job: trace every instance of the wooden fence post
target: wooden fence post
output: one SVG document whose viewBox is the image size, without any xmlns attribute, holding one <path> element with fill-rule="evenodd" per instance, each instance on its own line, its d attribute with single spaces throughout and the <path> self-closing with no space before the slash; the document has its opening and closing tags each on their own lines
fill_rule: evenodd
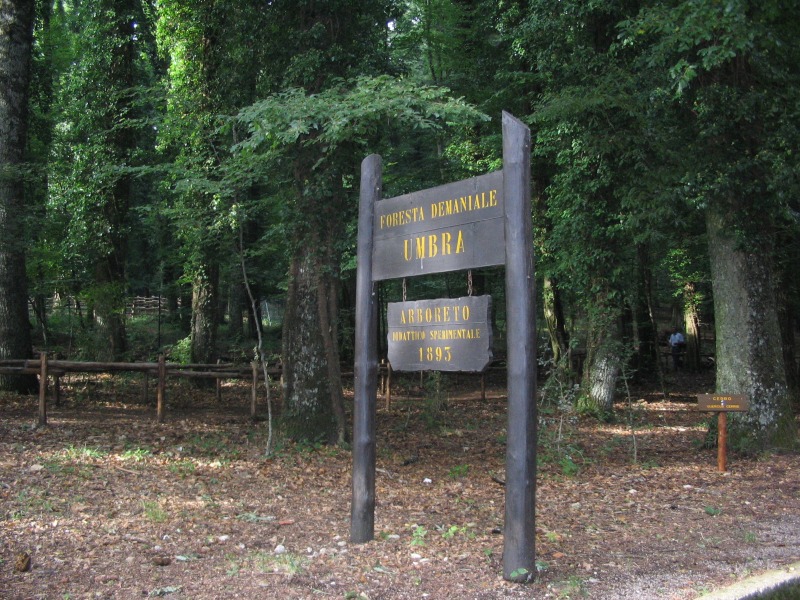
<svg viewBox="0 0 800 600">
<path fill-rule="evenodd" d="M 216 400 L 219 404 L 221 401 L 221 378 L 217 377 L 219 378 L 216 378 Z M 218 366 L 221 362 L 221 359 L 217 359 L 217 362 Z"/>
<path fill-rule="evenodd" d="M 158 373 L 157 396 L 157 419 L 159 423 L 164 423 L 164 407 L 166 378 L 166 369 L 165 356 L 161 354 L 158 359 Z"/>
<path fill-rule="evenodd" d="M 41 352 L 40 357 L 40 378 L 39 401 L 39 405 L 38 426 L 47 426 L 47 410 L 46 405 L 47 383 L 48 371 L 47 352 Z"/>
</svg>

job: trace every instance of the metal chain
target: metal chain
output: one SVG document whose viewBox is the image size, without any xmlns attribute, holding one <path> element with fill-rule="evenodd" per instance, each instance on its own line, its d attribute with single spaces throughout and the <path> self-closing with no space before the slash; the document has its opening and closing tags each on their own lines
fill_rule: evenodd
<svg viewBox="0 0 800 600">
<path fill-rule="evenodd" d="M 407 291 L 406 284 L 406 278 L 403 278 L 402 283 L 402 302 L 406 302 Z"/>
<path fill-rule="evenodd" d="M 472 297 L 473 291 L 472 270 L 468 270 L 468 296 Z"/>
</svg>

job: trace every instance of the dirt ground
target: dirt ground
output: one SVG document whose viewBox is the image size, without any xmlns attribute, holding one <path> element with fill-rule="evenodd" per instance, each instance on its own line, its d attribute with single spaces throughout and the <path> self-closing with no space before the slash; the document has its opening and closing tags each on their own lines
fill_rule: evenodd
<svg viewBox="0 0 800 600">
<path fill-rule="evenodd" d="M 185 384 L 170 384 L 166 424 L 156 424 L 154 407 L 143 402 L 135 379 L 74 376 L 65 385 L 66 400 L 60 408 L 50 407 L 48 427 L 35 428 L 36 399 L 5 396 L 0 398 L 0 597 L 7 599 L 137 598 L 167 596 L 174 598 L 496 599 L 511 598 L 692 599 L 751 575 L 800 560 L 800 457 L 786 453 L 746 458 L 730 455 L 728 473 L 717 472 L 715 450 L 701 448 L 709 415 L 693 410 L 696 393 L 714 391 L 710 377 L 681 377 L 669 382 L 669 395 L 639 390 L 618 406 L 619 423 L 605 424 L 540 410 L 536 527 L 537 578 L 531 585 L 509 584 L 502 577 L 506 397 L 502 385 L 489 385 L 483 401 L 478 380 L 464 377 L 452 384 L 442 411 L 412 383 L 396 390 L 390 408 L 379 398 L 376 540 L 360 546 L 349 541 L 351 454 L 340 448 L 280 444 L 272 457 L 264 456 L 268 425 L 248 421 L 249 393 L 244 387 L 226 386 L 222 402 Z"/>
</svg>

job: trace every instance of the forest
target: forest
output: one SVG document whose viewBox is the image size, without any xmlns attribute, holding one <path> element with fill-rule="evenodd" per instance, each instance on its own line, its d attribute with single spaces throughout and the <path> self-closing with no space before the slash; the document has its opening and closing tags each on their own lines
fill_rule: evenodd
<svg viewBox="0 0 800 600">
<path fill-rule="evenodd" d="M 747 395 L 751 410 L 731 416 L 730 437 L 737 448 L 754 451 L 796 443 L 800 380 L 797 346 L 800 250 L 800 2 L 771 0 L 194 0 L 0 0 L 0 359 L 21 359 L 44 349 L 87 360 L 151 360 L 164 351 L 172 360 L 195 363 L 260 360 L 283 366 L 281 427 L 289 439 L 330 442 L 348 440 L 341 373 L 353 360 L 356 225 L 361 161 L 372 152 L 382 156 L 384 198 L 482 174 L 502 168 L 501 111 L 509 111 L 532 131 L 532 208 L 542 390 L 581 413 L 606 418 L 621 384 L 631 378 L 664 379 L 666 338 L 674 326 L 685 332 L 685 370 L 715 369 L 716 392 Z M 376 283 L 378 301 L 464 296 L 468 290 L 493 296 L 496 357 L 502 364 L 504 331 L 502 268 Z M 129 310 L 134 297 L 158 297 L 157 327 L 145 328 Z M 34 376 L 2 375 L 0 389 L 22 392 L 35 390 Z"/>
</svg>

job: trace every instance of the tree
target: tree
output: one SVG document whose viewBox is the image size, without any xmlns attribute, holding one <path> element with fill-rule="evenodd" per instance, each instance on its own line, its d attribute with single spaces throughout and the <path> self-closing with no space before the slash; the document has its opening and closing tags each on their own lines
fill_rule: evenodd
<svg viewBox="0 0 800 600">
<path fill-rule="evenodd" d="M 534 150 L 538 176 L 537 194 L 538 268 L 547 282 L 544 304 L 552 327 L 552 344 L 558 354 L 564 352 L 565 332 L 555 319 L 557 300 L 571 301 L 584 321 L 586 352 L 578 408 L 593 413 L 606 413 L 612 410 L 616 384 L 641 335 L 630 323 L 637 323 L 642 286 L 637 245 L 647 245 L 648 237 L 635 229 L 632 214 L 640 215 L 641 208 L 630 205 L 645 153 L 641 132 L 641 99 L 624 70 L 626 58 L 616 44 L 615 24 L 632 9 L 627 2 L 597 3 L 534 1 L 514 29 L 517 49 L 535 69 L 535 87 L 526 91 L 530 98 L 538 91 L 531 117 L 537 135 Z"/>
<path fill-rule="evenodd" d="M 683 151 L 690 161 L 670 164 L 679 176 L 682 196 L 704 214 L 707 229 L 716 325 L 717 392 L 747 394 L 752 409 L 733 418 L 732 441 L 742 447 L 760 448 L 793 442 L 797 435 L 788 383 L 794 366 L 786 364 L 785 336 L 781 331 L 779 284 L 785 280 L 781 272 L 796 246 L 798 227 L 792 211 L 797 209 L 797 148 L 800 137 L 796 122 L 800 97 L 800 78 L 796 69 L 800 48 L 797 43 L 799 4 L 773 1 L 753 4 L 747 2 L 711 3 L 679 2 L 651 7 L 624 24 L 625 41 L 641 52 L 635 67 L 644 73 L 660 72 L 660 85 L 652 92 L 681 117 Z"/>
<path fill-rule="evenodd" d="M 126 351 L 124 304 L 127 288 L 129 233 L 131 229 L 131 210 L 142 187 L 136 175 L 146 161 L 148 146 L 152 147 L 152 130 L 142 126 L 146 121 L 149 99 L 143 87 L 150 83 L 152 39 L 147 34 L 143 7 L 139 0 L 104 1 L 83 5 L 78 3 L 71 12 L 61 13 L 62 25 L 81 32 L 70 36 L 72 55 L 65 72 L 60 74 L 57 96 L 57 125 L 49 174 L 49 217 L 60 224 L 61 262 L 68 279 L 79 279 L 81 291 L 94 318 L 91 323 L 97 334 L 94 353 L 102 358 L 119 359 Z"/>
<path fill-rule="evenodd" d="M 26 0 L 1 0 L 0 5 L 0 358 L 26 358 L 33 354 L 27 304 L 27 283 L 25 259 L 25 235 L 24 218 L 26 211 L 24 196 L 24 161 L 27 136 L 27 121 L 34 12 L 34 3 Z M 0 376 L 0 388 L 8 390 L 29 391 L 36 384 L 32 377 Z"/>
<path fill-rule="evenodd" d="M 346 224 L 352 220 L 356 205 L 352 184 L 360 159 L 372 149 L 386 148 L 386 142 L 400 131 L 436 132 L 447 123 L 470 123 L 480 118 L 480 114 L 462 102 L 448 98 L 445 90 L 383 76 L 342 81 L 314 95 L 296 88 L 267 98 L 241 111 L 237 119 L 247 126 L 248 137 L 236 147 L 243 166 L 272 164 L 271 176 L 279 178 L 287 162 L 292 165 L 291 195 L 279 192 L 290 214 L 292 248 L 293 252 L 283 341 L 284 425 L 289 435 L 295 438 L 342 442 L 345 438 L 336 329 L 339 266 L 347 243 Z"/>
<path fill-rule="evenodd" d="M 221 274 L 239 272 L 235 258 L 238 236 L 233 225 L 231 207 L 253 192 L 246 182 L 224 182 L 222 164 L 238 134 L 235 129 L 222 130 L 225 116 L 252 102 L 265 74 L 270 72 L 268 47 L 264 42 L 264 32 L 268 30 L 267 16 L 278 9 L 262 2 L 202 1 L 169 0 L 158 5 L 158 37 L 161 53 L 169 63 L 167 81 L 167 114 L 159 135 L 166 161 L 172 162 L 168 180 L 170 201 L 160 209 L 169 216 L 175 236 L 180 240 L 184 280 L 192 283 L 191 356 L 193 361 L 208 363 L 215 359 L 218 327 L 222 319 L 220 296 L 224 297 Z M 240 285 L 238 276 L 230 285 Z"/>
</svg>

